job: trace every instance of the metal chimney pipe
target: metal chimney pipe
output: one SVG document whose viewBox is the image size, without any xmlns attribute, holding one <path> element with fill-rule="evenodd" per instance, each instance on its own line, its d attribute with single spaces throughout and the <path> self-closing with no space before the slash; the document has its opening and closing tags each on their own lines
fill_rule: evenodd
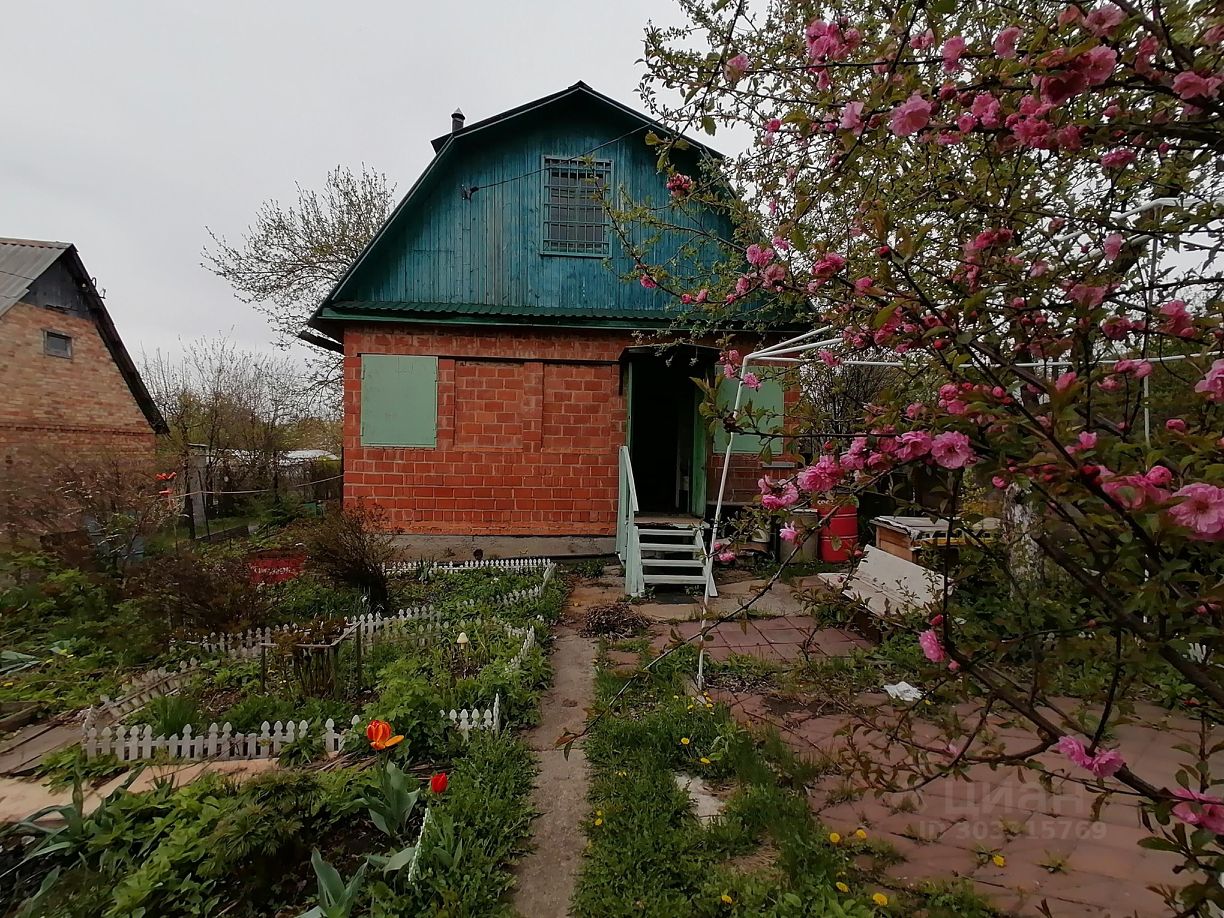
<svg viewBox="0 0 1224 918">
<path fill-rule="evenodd" d="M 452 114 L 452 133 L 457 132 L 463 128 L 465 123 L 465 117 L 460 109 L 457 108 Z"/>
</svg>

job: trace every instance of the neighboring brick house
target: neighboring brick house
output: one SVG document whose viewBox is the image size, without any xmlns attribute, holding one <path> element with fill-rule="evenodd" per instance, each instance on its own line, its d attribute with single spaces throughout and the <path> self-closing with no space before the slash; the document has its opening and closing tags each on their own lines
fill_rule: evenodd
<svg viewBox="0 0 1224 918">
<path fill-rule="evenodd" d="M 660 124 L 580 84 L 472 125 L 455 113 L 452 132 L 433 141 L 436 156 L 361 256 L 312 317 L 307 339 L 344 353 L 344 491 L 346 499 L 371 498 L 386 508 L 391 524 L 410 533 L 612 537 L 622 514 L 621 448 L 627 446 L 642 513 L 677 521 L 698 522 L 715 496 L 721 457 L 711 458 L 711 437 L 697 411 L 701 393 L 690 377 L 714 379 L 717 348 L 690 345 L 663 360 L 649 343 L 651 332 L 671 326 L 676 315 L 671 297 L 623 279 L 635 268 L 593 190 L 596 186 L 665 208 L 673 206 L 646 134 L 666 132 Z M 681 229 L 652 241 L 651 261 L 666 262 L 673 277 L 701 276 L 693 255 L 710 236 L 728 240 L 732 229 L 722 212 L 685 213 L 677 206 L 671 215 Z M 755 480 L 761 471 L 751 443 L 743 444 L 741 479 Z M 691 140 L 685 171 L 697 171 L 700 159 L 719 155 Z M 757 400 L 781 400 L 776 385 Z"/>
<path fill-rule="evenodd" d="M 78 468 L 87 463 L 116 460 L 153 468 L 155 435 L 167 429 L 74 246 L 69 243 L 0 238 L 0 465 L 8 494 L 22 482 L 33 488 L 55 487 L 57 469 Z"/>
</svg>

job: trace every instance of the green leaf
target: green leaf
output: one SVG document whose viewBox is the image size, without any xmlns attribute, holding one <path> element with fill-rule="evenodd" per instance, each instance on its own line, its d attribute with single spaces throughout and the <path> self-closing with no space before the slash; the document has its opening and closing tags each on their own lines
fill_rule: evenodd
<svg viewBox="0 0 1224 918">
<path fill-rule="evenodd" d="M 702 129 L 708 134 L 712 136 L 716 134 L 716 123 L 712 116 L 706 115 L 702 117 L 701 122 Z"/>
<path fill-rule="evenodd" d="M 417 850 L 416 846 L 410 846 L 403 849 L 386 859 L 382 869 L 384 873 L 390 873 L 398 871 L 412 862 L 415 856 Z"/>
</svg>

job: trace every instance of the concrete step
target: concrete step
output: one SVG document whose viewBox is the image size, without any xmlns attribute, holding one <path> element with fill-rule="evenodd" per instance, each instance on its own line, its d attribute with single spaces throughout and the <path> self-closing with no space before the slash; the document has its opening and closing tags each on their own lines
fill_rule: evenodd
<svg viewBox="0 0 1224 918">
<path fill-rule="evenodd" d="M 650 574 L 644 574 L 643 581 L 648 585 L 654 584 L 673 585 L 703 585 L 707 582 L 704 575 L 651 574 Z"/>
</svg>

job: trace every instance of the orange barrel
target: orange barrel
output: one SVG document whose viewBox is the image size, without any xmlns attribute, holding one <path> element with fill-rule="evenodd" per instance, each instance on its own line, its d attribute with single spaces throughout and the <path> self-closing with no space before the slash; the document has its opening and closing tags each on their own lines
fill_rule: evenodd
<svg viewBox="0 0 1224 918">
<path fill-rule="evenodd" d="M 825 562 L 843 562 L 848 560 L 857 546 L 858 532 L 857 506 L 844 506 L 838 508 L 820 533 L 820 559 Z"/>
</svg>

